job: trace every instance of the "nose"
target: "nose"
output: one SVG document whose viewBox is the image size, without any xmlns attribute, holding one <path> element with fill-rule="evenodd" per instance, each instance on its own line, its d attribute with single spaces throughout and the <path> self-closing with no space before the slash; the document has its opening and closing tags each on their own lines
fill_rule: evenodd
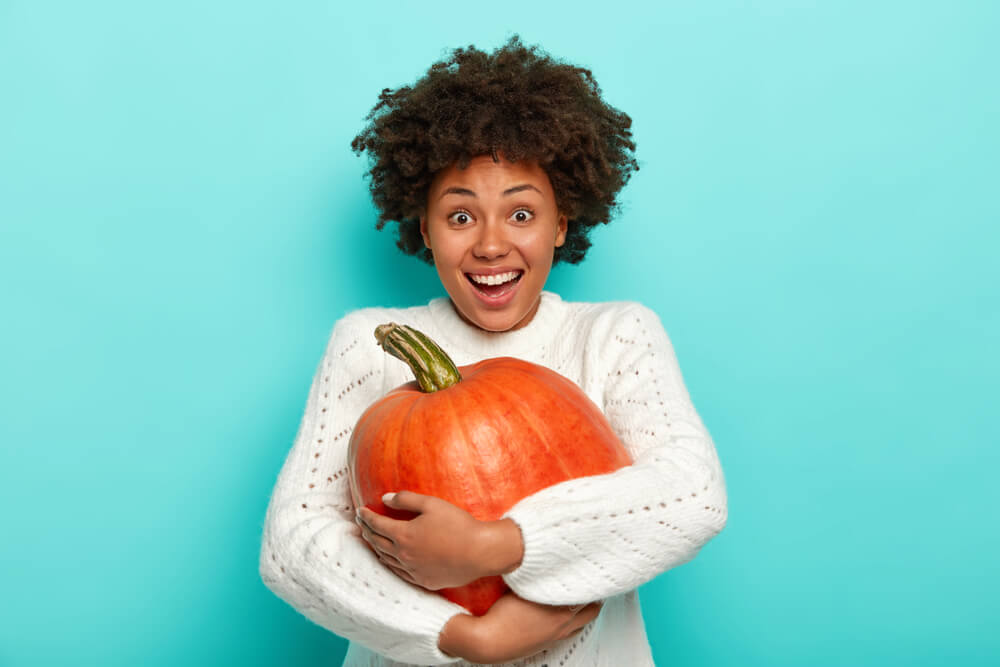
<svg viewBox="0 0 1000 667">
<path fill-rule="evenodd" d="M 510 250 L 510 242 L 506 234 L 505 226 L 502 220 L 495 220 L 491 219 L 479 226 L 478 236 L 472 249 L 473 254 L 480 259 L 489 260 L 504 257 Z"/>
</svg>

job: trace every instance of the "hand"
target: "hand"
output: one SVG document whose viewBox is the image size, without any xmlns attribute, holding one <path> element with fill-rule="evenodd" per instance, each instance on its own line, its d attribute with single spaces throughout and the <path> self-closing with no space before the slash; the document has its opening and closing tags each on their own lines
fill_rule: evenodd
<svg viewBox="0 0 1000 667">
<path fill-rule="evenodd" d="M 388 507 L 418 513 L 412 520 L 398 520 L 383 516 L 365 508 L 359 508 L 358 519 L 363 537 L 383 564 L 406 581 L 430 590 L 462 586 L 482 577 L 503 574 L 517 568 L 523 555 L 523 544 L 519 527 L 509 519 L 497 521 L 480 521 L 464 510 L 442 499 L 407 491 L 401 491 L 395 494 L 387 494 L 382 500 Z"/>
<path fill-rule="evenodd" d="M 599 602 L 571 607 L 543 605 L 525 600 L 511 593 L 503 596 L 482 616 L 459 614 L 451 618 L 445 626 L 439 638 L 439 647 L 442 652 L 474 663 L 489 664 L 507 662 L 532 655 L 551 647 L 560 641 L 576 634 L 597 617 L 603 603 Z"/>
</svg>

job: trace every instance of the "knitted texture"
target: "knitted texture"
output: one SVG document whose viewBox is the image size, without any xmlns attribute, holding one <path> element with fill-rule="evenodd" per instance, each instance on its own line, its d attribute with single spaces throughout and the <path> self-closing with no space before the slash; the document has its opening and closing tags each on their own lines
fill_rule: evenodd
<svg viewBox="0 0 1000 667">
<path fill-rule="evenodd" d="M 671 343 L 655 312 L 635 302 L 571 303 L 545 291 L 538 311 L 528 326 L 512 332 L 489 333 L 462 322 L 447 299 L 436 299 L 427 306 L 402 309 L 372 308 L 355 311 L 337 322 L 313 380 L 301 424 L 272 494 L 263 531 L 260 570 L 263 581 L 276 594 L 314 622 L 352 641 L 344 666 L 401 667 L 405 665 L 469 664 L 441 653 L 436 644 L 443 626 L 454 614 L 468 612 L 436 594 L 408 584 L 382 566 L 359 536 L 347 479 L 347 449 L 354 424 L 368 405 L 411 378 L 408 367 L 383 352 L 372 335 L 376 325 L 392 321 L 411 325 L 438 341 L 459 366 L 496 356 L 513 356 L 551 368 L 577 383 L 603 411 L 635 462 L 613 473 L 567 481 L 542 490 L 516 504 L 506 515 L 520 526 L 524 543 L 523 563 L 503 578 L 519 596 L 542 604 L 563 605 L 605 600 L 600 616 L 577 635 L 544 652 L 509 665 L 653 665 L 635 588 L 663 572 L 688 561 L 726 525 L 727 503 L 724 478 L 713 442 L 691 403 Z"/>
</svg>

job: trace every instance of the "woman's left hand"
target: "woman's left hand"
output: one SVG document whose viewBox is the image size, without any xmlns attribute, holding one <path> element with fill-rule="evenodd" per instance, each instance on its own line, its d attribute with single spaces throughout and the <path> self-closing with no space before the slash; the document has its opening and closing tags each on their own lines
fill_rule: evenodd
<svg viewBox="0 0 1000 667">
<path fill-rule="evenodd" d="M 387 507 L 418 513 L 414 519 L 398 520 L 383 516 L 365 508 L 359 508 L 358 519 L 363 537 L 382 562 L 404 580 L 429 590 L 462 586 L 482 577 L 502 574 L 513 570 L 519 565 L 523 554 L 523 544 L 519 528 L 512 520 L 480 521 L 464 510 L 442 499 L 407 491 L 401 491 L 395 494 L 386 494 L 383 501 Z"/>
</svg>

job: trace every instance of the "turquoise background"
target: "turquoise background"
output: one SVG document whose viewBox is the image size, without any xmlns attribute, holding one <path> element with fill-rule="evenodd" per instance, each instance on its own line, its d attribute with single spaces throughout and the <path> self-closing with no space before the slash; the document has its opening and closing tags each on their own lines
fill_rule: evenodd
<svg viewBox="0 0 1000 667">
<path fill-rule="evenodd" d="M 512 32 L 594 72 L 610 102 L 632 115 L 641 169 L 626 189 L 621 217 L 598 233 L 585 263 L 555 270 L 548 287 L 573 300 L 638 299 L 658 311 L 671 335 L 694 402 L 717 442 L 730 492 L 730 524 L 695 560 L 643 587 L 641 600 L 659 665 L 994 665 L 1000 660 L 997 504 L 998 426 L 1000 103 L 1000 5 L 993 2 L 814 2 L 412 3 L 101 1 L 83 3 L 0 0 L 0 399 L 0 665 L 339 665 L 346 643 L 297 614 L 262 586 L 257 571 L 259 537 L 269 492 L 296 432 L 311 378 L 335 319 L 357 306 L 420 304 L 443 293 L 431 268 L 396 252 L 389 234 L 374 231 L 362 160 L 348 146 L 381 89 L 409 83 L 450 48 L 471 43 L 492 50 Z"/>
</svg>

